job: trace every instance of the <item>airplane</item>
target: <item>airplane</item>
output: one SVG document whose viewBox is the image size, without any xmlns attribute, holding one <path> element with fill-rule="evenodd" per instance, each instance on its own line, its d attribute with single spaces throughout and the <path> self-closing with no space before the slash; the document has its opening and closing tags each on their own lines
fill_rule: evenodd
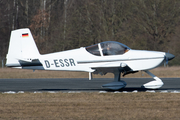
<svg viewBox="0 0 180 120">
<path fill-rule="evenodd" d="M 110 83 L 101 86 L 106 89 L 117 90 L 124 88 L 127 85 L 126 82 L 121 80 L 121 73 L 123 76 L 140 71 L 143 71 L 150 75 L 154 80 L 142 85 L 141 87 L 149 89 L 157 89 L 161 88 L 164 84 L 161 79 L 149 72 L 149 70 L 153 69 L 157 67 L 163 63 L 173 59 L 175 57 L 173 54 L 162 52 L 142 50 L 134 50 L 123 44 L 115 41 L 106 41 L 93 45 L 70 50 L 46 54 L 41 55 L 39 52 L 29 28 L 24 28 L 11 31 L 10 41 L 9 46 L 8 53 L 6 57 L 7 58 L 6 65 L 8 67 L 37 70 L 46 70 L 69 71 L 78 71 L 89 72 L 89 80 L 93 79 L 92 78 L 92 74 L 99 74 L 104 75 L 107 73 L 114 73 L 114 81 Z"/>
</svg>

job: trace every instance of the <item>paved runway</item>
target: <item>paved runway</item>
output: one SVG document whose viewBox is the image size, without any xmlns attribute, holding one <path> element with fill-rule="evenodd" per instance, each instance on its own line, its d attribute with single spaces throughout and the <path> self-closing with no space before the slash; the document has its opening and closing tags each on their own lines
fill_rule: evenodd
<svg viewBox="0 0 180 120">
<path fill-rule="evenodd" d="M 20 91 L 31 92 L 37 91 L 42 92 L 60 91 L 60 92 L 79 91 L 90 91 L 88 92 L 95 91 L 110 91 L 110 90 L 103 88 L 101 88 L 102 85 L 113 81 L 113 78 L 94 78 L 93 80 L 89 81 L 88 78 L 61 78 L 57 79 L 0 79 L 0 92 L 14 91 L 16 92 Z M 141 85 L 150 81 L 154 79 L 151 78 L 122 78 L 127 84 L 127 86 L 123 89 L 119 91 L 125 91 L 130 92 L 135 90 L 140 91 L 147 91 L 147 89 L 141 88 Z M 156 91 L 161 91 L 165 90 L 170 91 L 175 90 L 180 91 L 180 78 L 161 78 L 164 83 L 164 86 Z"/>
</svg>

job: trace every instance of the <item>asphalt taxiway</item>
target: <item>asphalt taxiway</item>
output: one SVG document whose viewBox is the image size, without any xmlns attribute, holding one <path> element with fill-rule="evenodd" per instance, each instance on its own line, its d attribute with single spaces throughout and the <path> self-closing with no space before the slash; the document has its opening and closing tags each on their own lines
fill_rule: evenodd
<svg viewBox="0 0 180 120">
<path fill-rule="evenodd" d="M 56 79 L 0 79 L 0 92 L 13 91 L 17 92 L 20 91 L 30 92 L 39 91 L 41 92 L 52 91 L 66 92 L 73 91 L 87 91 L 91 92 L 96 91 L 111 91 L 107 89 L 101 87 L 102 85 L 113 81 L 113 78 L 95 78 L 92 80 L 88 80 L 88 78 L 58 78 Z M 147 89 L 141 87 L 143 84 L 153 80 L 152 78 L 123 78 L 121 79 L 127 83 L 127 86 L 119 91 L 125 91 L 130 92 L 135 90 L 140 91 L 147 91 Z M 159 91 L 165 90 L 169 91 L 174 90 L 179 90 L 180 92 L 180 78 L 161 78 L 164 83 L 164 86 L 156 91 L 158 92 Z"/>
</svg>

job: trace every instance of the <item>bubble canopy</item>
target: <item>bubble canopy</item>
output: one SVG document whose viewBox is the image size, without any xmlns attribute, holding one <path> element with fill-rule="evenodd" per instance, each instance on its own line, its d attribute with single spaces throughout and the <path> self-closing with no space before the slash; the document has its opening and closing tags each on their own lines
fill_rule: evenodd
<svg viewBox="0 0 180 120">
<path fill-rule="evenodd" d="M 104 42 L 103 42 L 93 45 L 86 47 L 86 50 L 90 53 L 97 56 L 104 56 L 117 55 L 121 55 L 129 51 L 130 49 L 129 47 L 121 43 L 113 41 L 106 41 Z"/>
</svg>

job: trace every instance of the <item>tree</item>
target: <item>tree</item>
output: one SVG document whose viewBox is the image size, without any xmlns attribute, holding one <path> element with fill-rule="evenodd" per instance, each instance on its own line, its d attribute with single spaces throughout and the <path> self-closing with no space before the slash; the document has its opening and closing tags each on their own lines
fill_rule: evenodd
<svg viewBox="0 0 180 120">
<path fill-rule="evenodd" d="M 132 1 L 133 5 L 132 9 L 133 15 L 133 20 L 134 22 L 132 28 L 134 27 L 134 33 L 137 34 L 142 34 L 139 36 L 146 36 L 142 38 L 147 38 L 143 40 L 147 41 L 146 42 L 146 49 L 157 50 L 165 50 L 169 49 L 167 48 L 170 41 L 171 36 L 174 35 L 175 29 L 174 29 L 177 25 L 179 20 L 179 16 L 180 12 L 179 3 L 177 0 L 161 0 L 159 1 L 149 0 L 141 1 Z"/>
</svg>

